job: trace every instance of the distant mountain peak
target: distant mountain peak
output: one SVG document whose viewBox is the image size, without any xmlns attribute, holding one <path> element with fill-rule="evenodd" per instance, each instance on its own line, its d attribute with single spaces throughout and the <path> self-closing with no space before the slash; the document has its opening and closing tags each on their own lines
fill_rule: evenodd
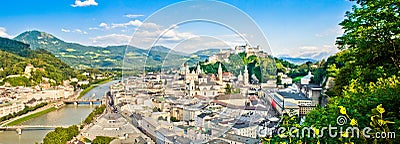
<svg viewBox="0 0 400 144">
<path fill-rule="evenodd" d="M 53 39 L 55 38 L 59 40 L 59 39 L 54 36 L 51 34 L 44 32 L 42 32 L 37 30 L 33 30 L 31 31 L 27 31 L 22 33 L 13 39 L 18 39 L 22 37 L 32 36 L 36 36 L 39 39 L 45 38 L 48 39 Z"/>
<path fill-rule="evenodd" d="M 47 49 L 43 46 L 46 45 L 53 46 L 57 46 L 61 44 L 59 43 L 66 43 L 51 34 L 44 32 L 42 32 L 37 30 L 33 30 L 31 31 L 27 31 L 22 33 L 14 38 L 14 40 L 17 40 L 21 42 L 26 43 L 31 45 L 31 49 Z"/>
</svg>

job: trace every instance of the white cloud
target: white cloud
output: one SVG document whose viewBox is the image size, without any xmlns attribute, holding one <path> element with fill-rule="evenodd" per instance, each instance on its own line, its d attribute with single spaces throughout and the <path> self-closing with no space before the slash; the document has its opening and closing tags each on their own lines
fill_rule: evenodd
<svg viewBox="0 0 400 144">
<path fill-rule="evenodd" d="M 100 28 L 94 27 L 90 27 L 89 30 L 98 30 Z"/>
<path fill-rule="evenodd" d="M 226 39 L 223 39 L 211 36 L 197 36 L 199 37 L 195 37 L 187 39 L 171 47 L 172 48 L 177 51 L 181 51 L 187 53 L 192 53 L 201 50 L 213 48 L 232 48 L 232 45 L 240 45 L 238 44 Z"/>
<path fill-rule="evenodd" d="M 136 18 L 144 16 L 145 15 L 139 14 L 126 14 L 125 17 L 130 18 Z"/>
<path fill-rule="evenodd" d="M 72 32 L 82 34 L 89 34 L 87 32 L 80 29 L 73 29 L 75 30 L 66 29 L 62 28 L 61 31 L 67 33 Z"/>
<path fill-rule="evenodd" d="M 81 34 L 89 34 L 85 31 L 80 30 L 82 29 L 76 29 L 72 32 L 75 32 Z"/>
<path fill-rule="evenodd" d="M 111 28 L 110 27 L 109 25 L 103 22 L 99 24 L 99 27 L 107 29 Z"/>
<path fill-rule="evenodd" d="M 137 20 L 133 20 L 126 23 L 112 24 L 111 23 L 111 28 L 117 28 L 124 27 L 126 28 L 128 26 L 133 26 L 137 27 L 141 25 L 142 24 L 143 24 L 141 21 Z"/>
<path fill-rule="evenodd" d="M 294 50 L 287 54 L 288 55 L 292 57 L 313 58 L 311 59 L 314 59 L 319 60 L 325 58 L 338 52 L 338 50 L 335 45 L 324 45 L 320 46 L 302 46 L 300 47 L 296 50 Z"/>
<path fill-rule="evenodd" d="M 66 29 L 62 28 L 61 31 L 64 32 L 68 33 L 71 32 L 69 29 Z"/>
<path fill-rule="evenodd" d="M 99 27 L 105 27 L 105 28 L 109 26 L 105 23 L 103 22 L 99 24 Z"/>
<path fill-rule="evenodd" d="M 82 1 L 80 0 L 76 0 L 74 4 L 71 4 L 72 7 L 81 7 L 92 6 L 96 6 L 99 4 L 94 0 L 86 0 Z"/>
<path fill-rule="evenodd" d="M 148 48 L 152 46 L 155 41 L 155 45 L 163 45 L 171 48 L 175 47 L 181 43 L 185 43 L 184 48 L 180 51 L 188 52 L 192 52 L 196 51 L 200 49 L 215 48 L 232 48 L 237 45 L 242 45 L 246 43 L 237 35 L 221 35 L 209 38 L 211 36 L 205 36 L 199 35 L 189 32 L 184 32 L 180 31 L 178 26 L 172 25 L 174 29 L 170 29 L 164 32 L 165 28 L 170 28 L 170 26 L 163 26 L 153 23 L 144 23 L 138 20 L 133 20 L 128 22 L 116 24 L 117 23 L 110 24 L 104 23 L 100 23 L 98 27 L 109 29 L 132 26 L 136 26 L 135 35 L 132 37 L 128 35 L 116 33 L 94 37 L 95 38 L 90 38 L 93 44 L 102 46 L 113 45 L 123 45 L 127 44 L 131 45 L 142 48 Z M 213 41 L 206 41 L 211 39 Z M 128 29 L 122 29 L 121 31 L 125 30 Z"/>
<path fill-rule="evenodd" d="M 313 51 L 318 50 L 318 47 L 314 46 L 303 46 L 299 47 L 300 50 L 305 51 Z"/>
<path fill-rule="evenodd" d="M 0 37 L 11 38 L 12 38 L 12 36 L 8 34 L 6 28 L 2 27 L 0 27 Z"/>
<path fill-rule="evenodd" d="M 78 29 L 75 29 L 74 32 L 81 33 L 82 33 L 82 30 Z"/>
<path fill-rule="evenodd" d="M 127 28 L 129 26 L 139 27 L 140 26 L 144 23 L 139 20 L 132 20 L 130 21 L 129 21 L 125 23 L 113 23 L 109 25 L 109 24 L 103 22 L 98 25 L 99 27 L 107 29 L 122 28 Z"/>
<path fill-rule="evenodd" d="M 328 30 L 323 31 L 314 35 L 317 37 L 321 37 L 332 36 L 336 36 L 341 35 L 345 32 L 344 31 L 341 27 L 342 26 L 335 26 L 337 27 L 326 29 Z"/>
<path fill-rule="evenodd" d="M 127 35 L 121 34 L 111 34 L 107 35 L 99 36 L 92 38 L 89 39 L 92 40 L 92 44 L 100 46 L 120 45 L 124 45 L 128 44 L 128 43 L 131 38 L 132 37 Z"/>
</svg>

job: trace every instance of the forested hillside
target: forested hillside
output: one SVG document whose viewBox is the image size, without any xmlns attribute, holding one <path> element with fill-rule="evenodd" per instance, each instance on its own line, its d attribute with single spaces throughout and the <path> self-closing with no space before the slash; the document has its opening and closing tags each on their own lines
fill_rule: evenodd
<svg viewBox="0 0 400 144">
<path fill-rule="evenodd" d="M 29 45 L 11 39 L 1 38 L 0 41 L 0 79 L 2 80 L 0 86 L 7 82 L 14 86 L 20 85 L 23 86 L 29 86 L 36 85 L 42 82 L 42 78 L 47 78 L 51 79 L 51 84 L 55 85 L 62 84 L 62 81 L 76 76 L 76 72 L 68 65 L 60 60 L 50 53 L 42 49 L 32 50 L 29 49 Z M 29 65 L 33 66 L 30 73 L 25 73 L 25 68 Z"/>
</svg>

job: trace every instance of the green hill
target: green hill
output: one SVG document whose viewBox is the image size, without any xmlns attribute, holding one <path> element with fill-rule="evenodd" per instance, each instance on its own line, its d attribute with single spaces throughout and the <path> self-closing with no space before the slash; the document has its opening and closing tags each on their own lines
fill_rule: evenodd
<svg viewBox="0 0 400 144">
<path fill-rule="evenodd" d="M 0 50 L 12 53 L 17 55 L 21 55 L 26 56 L 28 55 L 30 49 L 28 44 L 23 43 L 5 38 L 0 37 Z"/>
<path fill-rule="evenodd" d="M 21 34 L 13 39 L 29 44 L 33 50 L 38 49 L 43 49 L 49 51 L 64 62 L 70 65 L 75 68 L 86 68 L 90 67 L 95 68 L 121 68 L 123 63 L 124 55 L 128 58 L 125 62 L 126 65 L 125 68 L 142 68 L 145 61 L 149 66 L 153 67 L 157 67 L 162 66 L 164 58 L 167 58 L 168 60 L 177 59 L 177 60 L 186 58 L 185 54 L 174 51 L 170 51 L 170 49 L 162 46 L 153 47 L 150 51 L 145 49 L 135 48 L 137 47 L 123 45 L 119 46 L 110 46 L 104 47 L 90 46 L 86 46 L 74 43 L 69 43 L 62 40 L 50 34 L 44 32 L 36 31 L 28 31 Z M 167 66 L 179 66 L 180 64 L 166 62 L 170 64 Z"/>
<path fill-rule="evenodd" d="M 42 82 L 42 77 L 48 78 L 52 80 L 51 84 L 56 85 L 61 84 L 63 80 L 66 80 L 72 77 L 75 77 L 76 74 L 72 68 L 67 64 L 63 62 L 50 53 L 42 49 L 30 50 L 29 45 L 13 40 L 5 38 L 0 38 L 0 86 L 7 82 L 14 86 L 20 85 L 23 86 L 27 86 L 36 85 Z M 37 69 L 28 74 L 25 73 L 25 67 L 30 64 Z"/>
</svg>

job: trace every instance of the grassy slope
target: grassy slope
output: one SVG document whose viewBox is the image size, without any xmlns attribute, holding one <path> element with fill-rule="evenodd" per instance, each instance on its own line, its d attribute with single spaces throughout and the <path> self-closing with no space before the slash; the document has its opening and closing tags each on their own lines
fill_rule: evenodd
<svg viewBox="0 0 400 144">
<path fill-rule="evenodd" d="M 26 121 L 40 116 L 50 112 L 56 110 L 56 108 L 52 107 L 50 108 L 49 108 L 45 110 L 29 115 L 19 119 L 13 121 L 6 125 L 8 126 L 12 126 L 17 125 Z"/>
</svg>

